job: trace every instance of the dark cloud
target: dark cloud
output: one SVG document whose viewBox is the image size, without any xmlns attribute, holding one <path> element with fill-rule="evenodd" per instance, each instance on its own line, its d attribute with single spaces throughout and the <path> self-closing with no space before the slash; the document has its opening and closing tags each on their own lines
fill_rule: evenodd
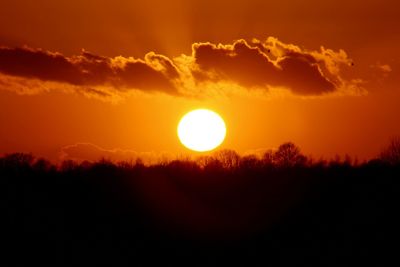
<svg viewBox="0 0 400 267">
<path fill-rule="evenodd" d="M 89 88 L 88 91 L 93 91 L 94 89 L 89 87 L 104 86 L 108 86 L 114 89 L 123 90 L 132 88 L 145 91 L 163 91 L 172 94 L 178 94 L 170 78 L 177 78 L 179 75 L 172 63 L 153 53 L 151 54 L 152 62 L 121 57 L 109 58 L 95 55 L 83 50 L 80 56 L 67 57 L 60 54 L 29 48 L 10 48 L 2 47 L 0 50 L 0 72 L 7 75 L 62 83 Z M 152 65 L 159 62 L 159 69 Z"/>
<path fill-rule="evenodd" d="M 312 55 L 292 52 L 283 54 L 275 59 L 267 54 L 270 49 L 262 49 L 256 46 L 250 46 L 247 42 L 240 40 L 231 45 L 216 45 L 208 43 L 195 44 L 193 47 L 193 54 L 195 61 L 200 67 L 196 78 L 201 81 L 207 80 L 210 77 L 233 81 L 245 87 L 250 88 L 254 87 L 261 88 L 269 86 L 286 87 L 290 89 L 293 93 L 303 95 L 316 95 L 335 91 L 336 86 L 324 76 L 316 60 Z M 209 76 L 205 75 L 205 71 L 211 74 Z"/>
<path fill-rule="evenodd" d="M 0 71 L 7 75 L 20 76 L 28 78 L 37 78 L 43 80 L 47 80 L 70 83 L 75 85 L 79 85 L 83 84 L 84 75 L 74 64 L 60 54 L 46 52 L 39 50 L 35 50 L 27 48 L 4 48 L 0 48 Z"/>
<path fill-rule="evenodd" d="M 68 57 L 62 54 L 24 47 L 20 48 L 0 47 L 0 88 L 6 86 L 19 93 L 39 92 L 54 89 L 54 82 L 63 87 L 70 85 L 76 91 L 85 95 L 101 98 L 111 98 L 133 90 L 162 92 L 172 95 L 187 95 L 194 96 L 204 94 L 210 88 L 221 90 L 221 86 L 207 86 L 222 83 L 229 90 L 230 85 L 234 84 L 246 89 L 260 89 L 267 92 L 272 88 L 282 88 L 289 89 L 294 95 L 309 96 L 338 92 L 346 94 L 350 90 L 355 90 L 356 86 L 341 77 L 341 67 L 350 65 L 351 61 L 343 50 L 337 52 L 321 47 L 321 51 L 308 51 L 291 44 L 285 44 L 272 36 L 263 41 L 254 40 L 250 42 L 243 40 L 236 41 L 232 44 L 195 43 L 192 47 L 192 55 L 183 55 L 173 58 L 151 52 L 142 59 L 129 58 L 120 56 L 112 58 L 96 55 L 84 50 L 80 55 Z M 37 87 L 35 91 L 31 87 Z"/>
</svg>

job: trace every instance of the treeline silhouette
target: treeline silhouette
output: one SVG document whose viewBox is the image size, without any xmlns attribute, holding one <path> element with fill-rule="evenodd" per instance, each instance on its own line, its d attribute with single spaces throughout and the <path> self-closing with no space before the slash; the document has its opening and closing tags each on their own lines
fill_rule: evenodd
<svg viewBox="0 0 400 267">
<path fill-rule="evenodd" d="M 348 157 L 329 160 L 314 160 L 302 154 L 299 148 L 292 143 L 284 143 L 275 151 L 266 152 L 262 157 L 242 156 L 231 150 L 223 150 L 196 160 L 177 160 L 146 166 L 140 161 L 114 163 L 104 159 L 94 163 L 66 161 L 57 166 L 44 159 L 35 159 L 31 154 L 15 153 L 0 157 L 1 222 L 2 266 L 29 264 L 61 266 L 79 265 L 186 266 L 357 266 L 364 264 L 375 266 L 393 266 L 398 247 L 394 234 L 399 228 L 396 219 L 399 205 L 400 143 L 397 138 L 375 159 L 360 163 Z"/>
</svg>

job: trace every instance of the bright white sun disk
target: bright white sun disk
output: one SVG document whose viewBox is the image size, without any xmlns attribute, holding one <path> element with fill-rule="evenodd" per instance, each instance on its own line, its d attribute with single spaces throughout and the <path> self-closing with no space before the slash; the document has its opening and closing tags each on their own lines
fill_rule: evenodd
<svg viewBox="0 0 400 267">
<path fill-rule="evenodd" d="M 195 151 L 202 152 L 209 151 L 217 147 L 224 141 L 226 133 L 226 127 L 224 122 L 222 118 L 216 113 L 210 110 L 204 109 L 198 109 L 190 112 L 185 115 L 181 120 L 178 125 L 178 136 L 182 144 L 186 147 L 190 149 Z"/>
</svg>

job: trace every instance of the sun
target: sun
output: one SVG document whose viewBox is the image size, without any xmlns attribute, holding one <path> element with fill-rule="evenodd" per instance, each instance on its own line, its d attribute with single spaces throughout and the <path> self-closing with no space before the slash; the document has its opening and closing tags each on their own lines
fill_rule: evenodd
<svg viewBox="0 0 400 267">
<path fill-rule="evenodd" d="M 226 126 L 224 120 L 216 112 L 206 109 L 197 109 L 189 112 L 183 116 L 178 125 L 177 132 L 179 139 L 183 145 L 189 149 L 199 152 L 204 152 L 212 150 L 219 146 L 224 140 L 226 135 Z"/>
</svg>

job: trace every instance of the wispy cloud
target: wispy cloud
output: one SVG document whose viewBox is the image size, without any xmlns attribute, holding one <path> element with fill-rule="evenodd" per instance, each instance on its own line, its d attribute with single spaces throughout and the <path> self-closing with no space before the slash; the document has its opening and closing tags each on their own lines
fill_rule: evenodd
<svg viewBox="0 0 400 267">
<path fill-rule="evenodd" d="M 78 162 L 85 161 L 90 161 L 92 162 L 97 161 L 103 158 L 113 161 L 135 161 L 139 159 L 146 164 L 152 164 L 170 160 L 175 157 L 171 153 L 163 152 L 138 152 L 133 150 L 121 149 L 119 148 L 107 149 L 91 143 L 83 142 L 65 146 L 61 148 L 59 156 L 59 160 L 73 160 Z"/>
</svg>

